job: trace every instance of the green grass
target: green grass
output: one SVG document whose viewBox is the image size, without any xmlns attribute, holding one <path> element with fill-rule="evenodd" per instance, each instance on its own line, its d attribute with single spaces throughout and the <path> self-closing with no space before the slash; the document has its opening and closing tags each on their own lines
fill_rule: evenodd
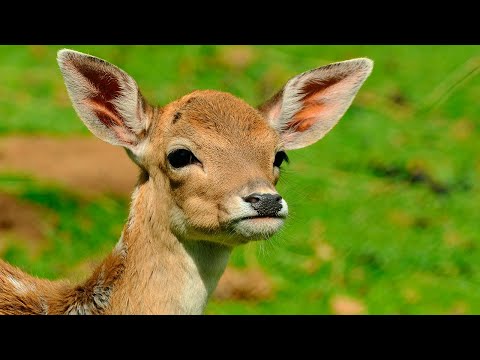
<svg viewBox="0 0 480 360">
<path fill-rule="evenodd" d="M 344 295 L 362 302 L 369 314 L 399 313 L 408 314 L 465 312 L 480 313 L 480 195 L 478 186 L 480 178 L 480 77 L 476 71 L 480 65 L 480 46 L 76 46 L 65 46 L 102 57 L 128 71 L 137 81 L 144 95 L 154 104 L 164 104 L 192 90 L 209 88 L 229 91 L 256 106 L 272 94 L 292 76 L 314 67 L 355 57 L 369 57 L 375 61 L 375 68 L 342 121 L 322 141 L 308 148 L 289 152 L 290 159 L 279 185 L 280 192 L 289 203 L 292 215 L 283 231 L 267 243 L 248 244 L 235 250 L 231 262 L 240 268 L 257 263 L 271 276 L 277 290 L 274 299 L 258 302 L 211 302 L 206 311 L 212 314 L 320 314 L 332 312 L 331 301 L 335 296 Z M 39 255 L 31 256 L 23 247 L 9 246 L 1 256 L 35 274 L 52 278 L 68 275 L 71 268 L 91 257 L 99 258 L 116 242 L 127 213 L 128 202 L 116 198 L 85 199 L 65 189 L 10 174 L 0 174 L 0 189 L 42 206 L 58 216 L 48 235 L 48 245 Z M 0 135 L 19 134 L 89 134 L 70 105 L 55 59 L 58 46 L 0 46 Z"/>
</svg>

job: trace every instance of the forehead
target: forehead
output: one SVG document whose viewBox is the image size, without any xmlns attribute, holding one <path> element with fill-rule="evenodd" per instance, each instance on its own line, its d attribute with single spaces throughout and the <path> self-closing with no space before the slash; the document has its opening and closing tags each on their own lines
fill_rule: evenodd
<svg viewBox="0 0 480 360">
<path fill-rule="evenodd" d="M 278 136 L 259 112 L 244 101 L 230 94 L 216 91 L 205 90 L 191 93 L 166 108 L 163 117 L 163 122 L 169 130 L 170 135 L 186 137 L 197 143 L 203 144 L 213 142 L 217 145 L 230 145 L 241 146 L 259 144 L 275 146 L 278 141 Z"/>
</svg>

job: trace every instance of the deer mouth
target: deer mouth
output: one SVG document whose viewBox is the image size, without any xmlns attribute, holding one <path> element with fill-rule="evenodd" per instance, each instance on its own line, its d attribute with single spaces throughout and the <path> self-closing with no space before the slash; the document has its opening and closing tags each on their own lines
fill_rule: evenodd
<svg viewBox="0 0 480 360">
<path fill-rule="evenodd" d="M 259 219 L 282 219 L 282 220 L 286 218 L 286 216 L 276 214 L 274 215 L 263 215 L 247 216 L 240 218 L 236 221 L 250 220 Z"/>
<path fill-rule="evenodd" d="M 234 220 L 231 224 L 231 229 L 243 238 L 242 243 L 247 241 L 258 240 L 263 240 L 267 239 L 273 235 L 283 226 L 286 216 L 275 214 L 263 215 L 245 216 Z"/>
</svg>

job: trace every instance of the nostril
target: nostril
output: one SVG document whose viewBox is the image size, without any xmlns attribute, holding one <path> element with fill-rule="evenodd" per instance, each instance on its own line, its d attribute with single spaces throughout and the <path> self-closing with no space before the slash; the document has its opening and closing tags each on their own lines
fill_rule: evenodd
<svg viewBox="0 0 480 360">
<path fill-rule="evenodd" d="M 261 195 L 259 194 L 252 194 L 248 196 L 243 198 L 244 201 L 250 203 L 256 203 L 260 201 L 261 199 Z"/>
<path fill-rule="evenodd" d="M 282 198 L 279 194 L 267 193 L 259 194 L 261 193 L 254 193 L 243 198 L 244 202 L 250 203 L 250 206 L 257 212 L 258 216 L 265 217 L 277 217 L 283 206 L 282 201 L 281 203 Z"/>
<path fill-rule="evenodd" d="M 282 201 L 282 197 L 278 194 L 269 194 L 271 193 L 264 194 L 254 193 L 252 194 L 247 196 L 243 198 L 244 201 L 253 204 L 261 205 L 257 203 L 279 203 Z"/>
</svg>

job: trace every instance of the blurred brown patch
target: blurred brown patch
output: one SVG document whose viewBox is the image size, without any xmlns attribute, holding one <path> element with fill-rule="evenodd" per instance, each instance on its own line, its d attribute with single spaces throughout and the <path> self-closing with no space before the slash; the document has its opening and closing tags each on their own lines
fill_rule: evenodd
<svg viewBox="0 0 480 360">
<path fill-rule="evenodd" d="M 222 64 L 227 66 L 231 68 L 239 69 L 243 69 L 252 64 L 255 59 L 255 52 L 252 46 L 243 46 L 237 45 L 235 46 L 229 46 L 222 48 L 220 53 L 219 60 Z"/>
<path fill-rule="evenodd" d="M 417 290 L 412 288 L 406 288 L 402 290 L 402 296 L 407 302 L 411 304 L 415 304 L 419 302 L 421 299 L 421 297 Z"/>
<path fill-rule="evenodd" d="M 465 119 L 461 119 L 453 124 L 450 128 L 450 133 L 454 139 L 461 141 L 466 140 L 468 140 L 471 136 L 471 135 L 475 133 L 475 125 L 471 120 Z"/>
<path fill-rule="evenodd" d="M 310 231 L 310 235 L 308 241 L 309 245 L 312 247 L 313 252 L 313 256 L 304 261 L 301 266 L 310 274 L 314 273 L 325 263 L 333 261 L 335 257 L 335 250 L 326 240 L 325 233 L 326 229 L 324 224 L 318 219 L 314 219 L 311 224 Z"/>
<path fill-rule="evenodd" d="M 395 104 L 399 106 L 405 106 L 408 104 L 408 100 L 407 98 L 400 90 L 396 89 L 389 95 L 389 100 Z"/>
<path fill-rule="evenodd" d="M 432 192 L 438 195 L 446 195 L 456 187 L 458 188 L 458 184 L 445 184 L 432 177 L 423 164 L 423 160 L 415 159 L 411 159 L 405 166 L 389 165 L 376 162 L 372 162 L 369 166 L 370 169 L 375 176 L 394 179 L 394 180 L 407 182 L 409 184 L 422 184 L 427 185 Z M 471 186 L 467 183 L 460 187 L 468 190 Z"/>
<path fill-rule="evenodd" d="M 360 301 L 347 296 L 341 295 L 334 295 L 330 302 L 331 309 L 334 314 L 341 315 L 353 315 L 364 314 L 366 311 L 365 305 Z"/>
<path fill-rule="evenodd" d="M 444 231 L 443 238 L 443 242 L 446 246 L 451 248 L 460 247 L 465 247 L 468 243 L 468 241 L 462 237 L 462 235 L 457 231 L 452 229 L 448 229 Z"/>
<path fill-rule="evenodd" d="M 390 119 L 397 121 L 407 121 L 412 118 L 415 111 L 408 99 L 398 90 L 392 90 L 390 95 L 382 95 L 378 93 L 366 90 L 359 93 L 356 99 L 356 105 L 368 107 L 380 108 L 388 113 Z"/>
<path fill-rule="evenodd" d="M 28 242 L 28 247 L 36 251 L 44 238 L 44 234 L 46 230 L 46 223 L 41 217 L 42 208 L 21 201 L 12 196 L 0 192 L 0 248 L 7 244 L 3 241 L 7 237 L 11 237 L 21 241 L 24 240 Z"/>
<path fill-rule="evenodd" d="M 463 301 L 457 301 L 453 306 L 451 312 L 452 314 L 459 315 L 470 313 L 470 309 L 468 304 Z"/>
<path fill-rule="evenodd" d="M 413 216 L 406 212 L 399 209 L 393 209 L 388 212 L 387 216 L 390 223 L 399 227 L 407 228 L 413 225 L 414 221 L 414 220 Z"/>
<path fill-rule="evenodd" d="M 48 49 L 46 46 L 42 45 L 30 45 L 26 48 L 28 48 L 29 52 L 35 59 L 40 60 L 45 58 L 48 54 Z"/>
<path fill-rule="evenodd" d="M 89 195 L 103 193 L 110 193 L 123 196 L 129 196 L 136 182 L 137 171 L 136 167 L 122 148 L 105 143 L 93 137 L 59 138 L 41 136 L 31 137 L 8 137 L 0 138 L 0 172 L 17 172 L 26 173 L 35 177 L 60 183 L 72 189 Z"/>
<path fill-rule="evenodd" d="M 271 97 L 283 86 L 285 82 L 292 74 L 286 69 L 285 65 L 281 62 L 278 63 L 272 63 L 265 72 L 259 80 L 259 84 L 261 91 L 261 95 L 263 99 L 267 99 Z"/>
<path fill-rule="evenodd" d="M 228 267 L 221 278 L 216 289 L 213 294 L 213 298 L 220 300 L 233 300 L 256 301 L 264 300 L 272 298 L 274 294 L 274 289 L 271 281 L 265 273 L 260 268 L 250 269 L 236 269 Z"/>
</svg>

